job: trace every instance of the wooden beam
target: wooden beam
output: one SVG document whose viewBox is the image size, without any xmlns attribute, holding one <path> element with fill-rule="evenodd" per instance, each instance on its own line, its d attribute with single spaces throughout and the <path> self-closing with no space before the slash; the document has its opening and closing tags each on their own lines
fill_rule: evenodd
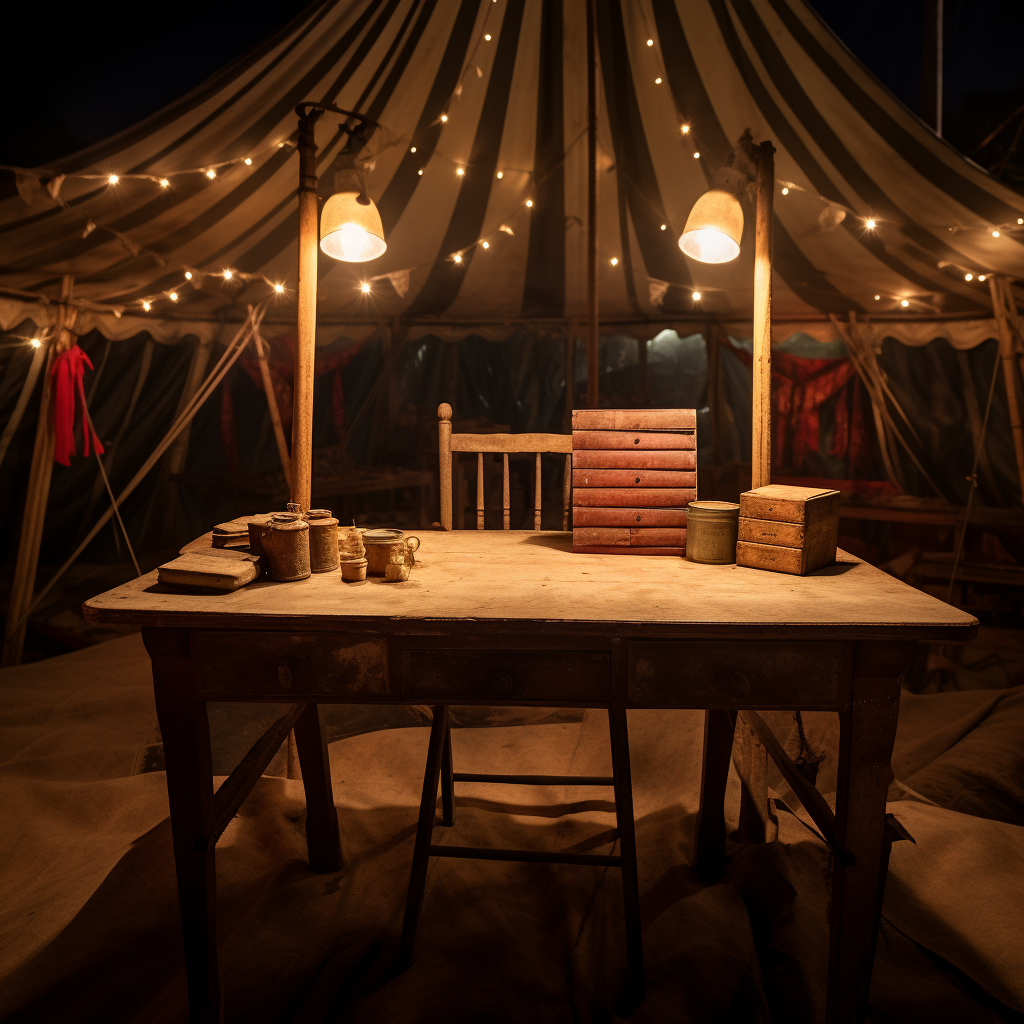
<svg viewBox="0 0 1024 1024">
<path fill-rule="evenodd" d="M 774 182 L 774 148 L 770 142 L 763 142 L 757 149 L 757 192 L 755 234 L 753 332 L 752 458 L 752 489 L 769 484 L 771 477 L 771 305 L 772 237 Z"/>
<path fill-rule="evenodd" d="M 588 152 L 587 304 L 588 308 L 587 363 L 587 404 L 589 408 L 597 408 L 599 404 L 598 356 L 599 352 L 598 226 L 598 199 L 597 144 L 598 118 L 596 32 L 596 0 L 587 0 L 586 17 L 587 44 Z"/>
<path fill-rule="evenodd" d="M 257 354 L 262 381 L 279 456 L 287 485 L 291 494 L 291 472 L 290 457 L 281 421 L 279 409 L 270 374 L 267 356 L 259 330 L 253 331 L 253 339 Z"/>
<path fill-rule="evenodd" d="M 73 297 L 73 277 L 65 274 L 62 279 L 60 303 L 43 370 L 43 377 L 36 433 L 6 622 L 3 649 L 0 655 L 0 665 L 8 666 L 20 663 L 23 650 L 27 619 L 34 589 L 46 508 L 52 473 L 55 439 L 51 409 L 51 369 L 54 357 L 70 348 L 73 336 L 70 331 L 76 320 L 77 310 L 69 305 Z"/>
<path fill-rule="evenodd" d="M 298 145 L 299 154 L 297 336 L 294 354 L 293 403 L 290 501 L 305 509 L 310 509 L 312 476 L 312 439 L 317 287 L 318 225 L 315 125 L 321 111 L 313 111 L 299 120 Z"/>
<path fill-rule="evenodd" d="M 1011 328 L 1007 303 L 1013 301 L 1009 283 L 991 274 L 989 278 L 990 293 L 994 314 L 997 322 L 999 337 L 999 354 L 1002 364 L 1004 383 L 1021 493 L 1024 501 L 1024 432 L 1022 428 Z"/>
</svg>

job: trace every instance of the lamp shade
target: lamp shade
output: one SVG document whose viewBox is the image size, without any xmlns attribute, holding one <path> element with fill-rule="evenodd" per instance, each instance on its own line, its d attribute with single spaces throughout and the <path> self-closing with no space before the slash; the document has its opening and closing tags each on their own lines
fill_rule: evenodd
<svg viewBox="0 0 1024 1024">
<path fill-rule="evenodd" d="M 693 206 L 678 244 L 684 254 L 700 262 L 716 264 L 731 261 L 739 254 L 744 221 L 742 208 L 734 195 L 723 190 L 713 189 L 701 196 Z"/>
<path fill-rule="evenodd" d="M 387 250 L 380 215 L 371 199 L 366 206 L 358 202 L 359 192 L 335 192 L 324 205 L 320 220 L 320 246 L 323 252 L 336 259 L 347 262 L 364 262 L 380 256 Z"/>
</svg>

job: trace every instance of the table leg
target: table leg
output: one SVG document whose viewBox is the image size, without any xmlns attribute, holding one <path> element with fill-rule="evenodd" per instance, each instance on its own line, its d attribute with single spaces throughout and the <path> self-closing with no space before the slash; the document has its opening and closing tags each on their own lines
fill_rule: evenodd
<svg viewBox="0 0 1024 1024">
<path fill-rule="evenodd" d="M 704 880 L 711 881 L 718 877 L 724 868 L 725 854 L 725 830 L 724 805 L 730 760 L 732 752 L 735 720 L 733 713 L 725 710 L 706 710 L 705 716 L 703 760 L 699 808 L 694 827 L 693 867 Z"/>
<path fill-rule="evenodd" d="M 446 723 L 440 777 L 440 784 L 442 800 L 442 813 L 441 824 L 448 827 L 454 826 L 455 820 L 453 764 L 451 737 L 451 727 L 450 722 Z"/>
<path fill-rule="evenodd" d="M 143 629 L 143 639 L 152 661 L 156 709 L 162 737 L 183 939 L 190 1022 L 194 1024 L 221 1024 L 223 1010 L 219 982 L 215 916 L 216 894 L 215 847 L 210 837 L 214 830 L 214 798 L 210 740 L 206 704 L 194 696 L 188 630 Z"/>
<path fill-rule="evenodd" d="M 294 725 L 294 733 L 307 804 L 306 829 L 309 863 L 312 870 L 320 872 L 333 872 L 340 868 L 342 862 L 337 811 L 334 802 L 325 726 L 317 704 L 310 703 Z"/>
<path fill-rule="evenodd" d="M 892 776 L 891 761 L 899 708 L 900 680 L 911 653 L 909 644 L 862 642 L 857 645 L 850 711 L 840 712 L 840 740 L 836 810 L 836 838 L 854 862 L 845 866 L 833 856 L 828 984 L 826 1015 L 827 1024 L 852 1024 L 863 1021 L 866 1010 L 881 909 L 886 851 L 886 796 Z"/>
</svg>

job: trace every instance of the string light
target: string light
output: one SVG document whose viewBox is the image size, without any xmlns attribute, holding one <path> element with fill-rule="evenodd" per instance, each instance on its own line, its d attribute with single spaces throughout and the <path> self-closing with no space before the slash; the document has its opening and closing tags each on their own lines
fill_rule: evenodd
<svg viewBox="0 0 1024 1024">
<path fill-rule="evenodd" d="M 1017 220 L 1017 224 L 1020 225 L 1024 225 L 1024 218 L 1019 217 Z"/>
<path fill-rule="evenodd" d="M 999 238 L 1001 233 L 997 230 L 992 230 L 991 234 L 993 238 Z"/>
<path fill-rule="evenodd" d="M 417 173 L 418 173 L 418 176 L 422 176 L 424 172 L 423 173 L 423 169 L 419 169 Z"/>
<path fill-rule="evenodd" d="M 211 180 L 216 179 L 216 170 L 213 168 L 208 168 L 205 173 L 207 178 Z"/>
<path fill-rule="evenodd" d="M 658 85 L 662 84 L 662 78 L 658 76 L 655 80 L 655 84 L 659 84 Z"/>
<path fill-rule="evenodd" d="M 153 306 L 149 300 L 143 300 L 142 305 L 144 311 L 149 312 Z"/>
<path fill-rule="evenodd" d="M 660 229 L 660 230 L 664 231 L 667 229 L 667 225 L 665 224 L 661 224 Z"/>
<path fill-rule="evenodd" d="M 109 174 L 107 180 L 109 185 L 116 185 L 120 181 L 118 174 Z"/>
<path fill-rule="evenodd" d="M 411 153 L 415 153 L 417 152 L 417 148 L 416 146 L 412 146 L 410 150 Z"/>
<path fill-rule="evenodd" d="M 158 181 L 161 188 L 168 188 L 170 184 L 169 180 L 166 178 L 162 178 Z"/>
<path fill-rule="evenodd" d="M 178 302 L 178 295 L 176 291 L 171 291 L 168 296 L 172 302 Z"/>
<path fill-rule="evenodd" d="M 452 255 L 452 260 L 457 264 L 462 264 L 462 253 L 457 252 Z"/>
<path fill-rule="evenodd" d="M 463 167 L 459 166 L 456 171 L 456 175 L 461 177 L 465 175 L 465 170 Z"/>
<path fill-rule="evenodd" d="M 39 348 L 41 345 L 41 340 L 37 337 L 35 337 L 30 340 L 31 347 L 35 348 Z"/>
<path fill-rule="evenodd" d="M 978 279 L 980 283 L 981 282 L 985 282 L 987 275 L 979 275 Z"/>
<path fill-rule="evenodd" d="M 230 269 L 226 269 L 221 273 L 225 281 L 230 281 L 233 276 L 233 271 Z"/>
<path fill-rule="evenodd" d="M 878 302 L 881 298 L 880 294 L 875 294 L 874 296 L 874 300 Z"/>
<path fill-rule="evenodd" d="M 532 208 L 534 204 L 532 199 L 527 199 L 525 202 L 526 207 L 531 208 Z"/>
<path fill-rule="evenodd" d="M 876 227 L 876 220 L 873 218 L 867 218 L 864 222 L 865 227 L 869 230 L 874 230 Z"/>
<path fill-rule="evenodd" d="M 499 180 L 503 178 L 503 171 L 499 170 L 496 175 L 497 179 L 499 179 Z"/>
<path fill-rule="evenodd" d="M 489 249 L 489 242 L 485 240 L 480 244 L 482 244 L 482 248 L 487 249 Z"/>
<path fill-rule="evenodd" d="M 904 299 L 902 300 L 901 301 L 901 306 L 905 308 L 910 306 L 909 300 L 905 299 Z"/>
<path fill-rule="evenodd" d="M 647 46 L 649 47 L 653 46 L 653 39 L 648 38 L 647 42 Z"/>
<path fill-rule="evenodd" d="M 361 283 L 360 289 L 363 294 L 369 294 L 371 291 L 371 285 L 367 280 Z"/>
<path fill-rule="evenodd" d="M 789 188 L 787 187 L 783 187 L 781 191 L 781 194 L 785 196 L 789 194 Z"/>
<path fill-rule="evenodd" d="M 699 159 L 700 157 L 700 153 L 699 151 L 695 151 L 693 155 L 694 159 Z"/>
<path fill-rule="evenodd" d="M 448 119 L 448 115 L 446 114 L 442 114 L 440 119 L 442 123 L 447 123 Z"/>
<path fill-rule="evenodd" d="M 969 272 L 965 274 L 965 281 L 969 282 L 973 280 L 973 274 Z"/>
<path fill-rule="evenodd" d="M 251 158 L 247 157 L 246 159 L 245 157 L 244 164 L 247 166 L 251 166 L 252 162 Z"/>
<path fill-rule="evenodd" d="M 681 134 L 689 134 L 690 130 L 690 124 L 683 124 L 680 128 Z"/>
<path fill-rule="evenodd" d="M 617 257 L 613 257 L 609 260 L 612 267 L 617 266 L 619 261 Z"/>
<path fill-rule="evenodd" d="M 185 276 L 186 280 L 192 280 L 193 276 L 192 272 L 190 270 L 185 272 L 184 276 Z"/>
<path fill-rule="evenodd" d="M 284 287 L 282 283 L 275 283 L 273 287 L 274 287 L 274 291 L 278 294 L 284 294 Z"/>
<path fill-rule="evenodd" d="M 514 235 L 514 231 L 510 226 L 506 224 L 502 224 L 499 228 L 500 231 L 507 234 L 511 236 Z"/>
<path fill-rule="evenodd" d="M 485 34 L 484 39 L 489 42 L 492 38 L 491 34 Z"/>
<path fill-rule="evenodd" d="M 694 302 L 700 302 L 702 297 L 701 292 L 695 290 L 692 294 L 692 298 Z"/>
</svg>

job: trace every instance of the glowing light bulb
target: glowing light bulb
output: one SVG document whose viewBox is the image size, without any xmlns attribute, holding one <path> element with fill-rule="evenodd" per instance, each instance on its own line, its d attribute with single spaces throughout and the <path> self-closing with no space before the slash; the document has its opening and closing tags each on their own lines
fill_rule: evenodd
<svg viewBox="0 0 1024 1024">
<path fill-rule="evenodd" d="M 171 291 L 168 296 L 172 302 L 178 302 L 178 295 L 176 291 Z"/>
<path fill-rule="evenodd" d="M 781 191 L 782 196 L 783 195 L 788 195 L 789 193 L 789 188 L 787 187 L 783 187 Z"/>
<path fill-rule="evenodd" d="M 410 149 L 411 154 L 412 153 L 416 153 L 417 149 L 417 147 L 416 146 L 412 146 Z"/>
<path fill-rule="evenodd" d="M 653 46 L 654 41 L 652 40 L 654 39 L 648 39 L 647 42 L 647 46 L 649 47 Z"/>
<path fill-rule="evenodd" d="M 457 264 L 462 264 L 462 254 L 457 252 L 452 255 L 453 262 Z"/>
<path fill-rule="evenodd" d="M 692 294 L 692 298 L 694 302 L 700 302 L 702 297 L 701 293 L 698 291 L 694 291 Z"/>
<path fill-rule="evenodd" d="M 192 280 L 193 276 L 193 275 L 191 271 L 186 271 L 184 275 L 186 280 Z"/>
<path fill-rule="evenodd" d="M 168 188 L 170 183 L 167 178 L 159 178 L 159 184 L 161 188 Z"/>
<path fill-rule="evenodd" d="M 447 123 L 448 119 L 448 115 L 446 114 L 442 114 L 440 119 L 442 123 Z"/>
<path fill-rule="evenodd" d="M 987 277 L 987 275 L 979 275 L 978 279 L 980 283 L 981 282 L 985 281 Z"/>
<path fill-rule="evenodd" d="M 216 170 L 213 168 L 208 168 L 205 173 L 208 179 L 212 180 L 216 178 Z"/>
<path fill-rule="evenodd" d="M 233 276 L 233 271 L 230 269 L 225 269 L 222 275 L 225 281 L 230 281 Z"/>
<path fill-rule="evenodd" d="M 500 231 L 509 235 L 514 235 L 514 231 L 510 226 L 506 224 L 502 224 L 499 228 Z"/>
<path fill-rule="evenodd" d="M 274 291 L 278 294 L 284 294 L 284 287 L 282 283 L 275 283 L 273 287 L 274 287 Z"/>
<path fill-rule="evenodd" d="M 109 174 L 107 179 L 109 185 L 116 185 L 120 181 L 118 174 Z"/>
<path fill-rule="evenodd" d="M 41 340 L 37 337 L 35 337 L 30 340 L 31 347 L 35 348 L 39 348 L 41 345 Z"/>
<path fill-rule="evenodd" d="M 247 166 L 251 166 L 252 162 L 252 159 L 247 157 L 246 159 L 245 157 L 244 164 Z"/>
<path fill-rule="evenodd" d="M 485 34 L 484 39 L 489 42 L 492 38 L 491 34 Z"/>
<path fill-rule="evenodd" d="M 700 153 L 699 151 L 695 151 L 693 155 L 694 159 L 699 159 L 700 157 Z"/>
<path fill-rule="evenodd" d="M 905 308 L 910 306 L 909 305 L 909 300 L 905 299 L 901 300 L 901 306 Z"/>
<path fill-rule="evenodd" d="M 363 281 L 360 286 L 360 289 L 363 294 L 369 294 L 371 291 L 371 284 L 367 281 Z"/>
<path fill-rule="evenodd" d="M 483 249 L 489 249 L 489 242 L 485 240 L 481 243 Z"/>
<path fill-rule="evenodd" d="M 876 222 L 874 218 L 867 218 L 864 222 L 865 227 L 870 230 L 874 230 L 876 226 Z"/>
<path fill-rule="evenodd" d="M 1017 220 L 1017 224 L 1020 225 L 1024 225 L 1024 218 L 1019 217 Z"/>
<path fill-rule="evenodd" d="M 456 172 L 457 176 L 464 176 L 465 172 L 464 168 L 460 166 L 460 167 L 457 168 Z"/>
<path fill-rule="evenodd" d="M 143 300 L 142 305 L 144 311 L 149 312 L 153 306 L 149 300 Z"/>
<path fill-rule="evenodd" d="M 879 301 L 881 298 L 880 294 L 878 294 L 874 295 L 874 301 Z"/>
<path fill-rule="evenodd" d="M 612 257 L 610 261 L 611 266 L 617 266 L 619 261 L 617 257 Z"/>
<path fill-rule="evenodd" d="M 655 80 L 655 84 L 659 84 L 658 85 L 662 84 L 662 78 L 658 76 Z"/>
<path fill-rule="evenodd" d="M 681 133 L 685 135 L 685 134 L 689 134 L 690 130 L 690 126 L 687 124 L 683 124 L 680 129 Z"/>
<path fill-rule="evenodd" d="M 660 230 L 664 231 L 667 229 L 667 225 L 665 224 L 661 224 L 660 229 Z"/>
<path fill-rule="evenodd" d="M 528 208 L 532 208 L 534 204 L 532 199 L 527 199 L 525 203 L 525 204 Z"/>
<path fill-rule="evenodd" d="M 1001 233 L 997 230 L 992 230 L 991 234 L 993 238 L 999 238 Z"/>
<path fill-rule="evenodd" d="M 418 176 L 422 176 L 424 172 L 423 173 L 423 169 L 419 169 L 417 173 L 418 173 Z"/>
<path fill-rule="evenodd" d="M 973 274 L 969 272 L 967 274 L 966 272 L 965 277 L 964 276 L 965 281 L 969 282 L 973 280 Z"/>
<path fill-rule="evenodd" d="M 496 175 L 497 179 L 499 179 L 499 180 L 503 178 L 503 171 L 499 170 Z"/>
</svg>

